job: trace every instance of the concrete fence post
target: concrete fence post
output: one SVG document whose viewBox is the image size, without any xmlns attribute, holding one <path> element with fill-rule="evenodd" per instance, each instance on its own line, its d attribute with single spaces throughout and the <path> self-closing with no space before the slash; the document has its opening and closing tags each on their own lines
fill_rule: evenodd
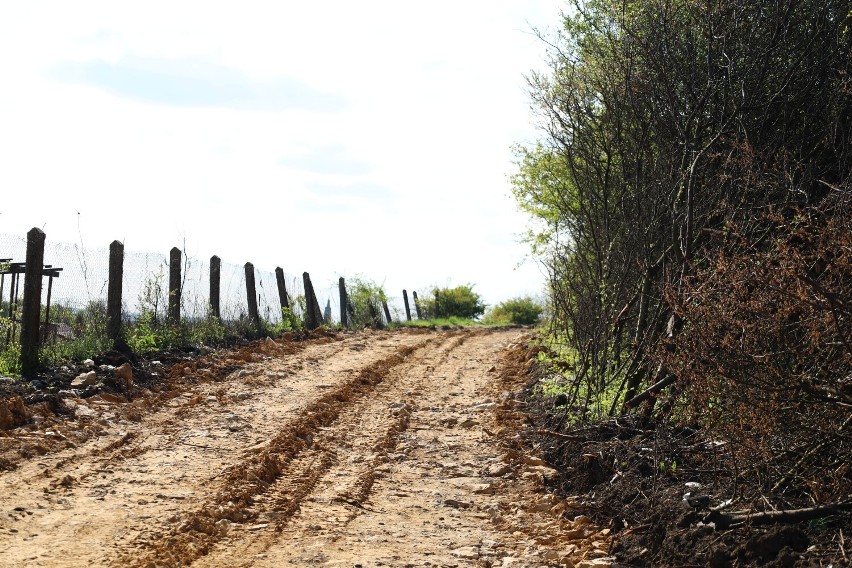
<svg viewBox="0 0 852 568">
<path fill-rule="evenodd" d="M 44 258 L 45 233 L 36 227 L 27 232 L 27 242 L 23 300 L 21 316 L 21 331 L 20 340 L 21 348 L 20 359 L 23 376 L 32 375 L 37 368 L 39 363 L 40 325 L 42 285 L 42 277 Z"/>
<path fill-rule="evenodd" d="M 386 300 L 382 300 L 382 305 L 384 313 L 387 323 L 388 326 L 390 326 L 392 322 L 391 316 L 388 305 Z"/>
<path fill-rule="evenodd" d="M 168 299 L 168 319 L 173 324 L 178 324 L 180 320 L 181 290 L 181 262 L 182 254 L 180 249 L 173 247 L 170 252 L 169 296 Z"/>
<path fill-rule="evenodd" d="M 250 261 L 244 264 L 248 310 L 249 318 L 254 326 L 260 329 L 260 320 L 259 316 L 254 267 Z"/>
<path fill-rule="evenodd" d="M 322 313 L 310 279 L 309 273 L 304 272 L 303 277 L 304 289 L 305 293 L 306 309 L 305 319 L 306 327 L 310 330 L 316 329 L 322 325 Z"/>
<path fill-rule="evenodd" d="M 107 330 L 109 338 L 115 342 L 119 340 L 121 334 L 123 269 L 124 251 L 124 247 L 122 243 L 116 240 L 110 244 L 109 251 L 109 270 L 107 300 L 107 309 L 108 321 Z"/>
<path fill-rule="evenodd" d="M 411 321 L 411 314 L 408 296 L 407 292 L 404 288 L 403 293 L 404 304 L 406 316 L 407 321 Z"/>
<path fill-rule="evenodd" d="M 348 316 L 348 296 L 345 285 L 345 281 L 343 277 L 339 277 L 340 311 L 341 327 L 348 328 L 350 324 L 350 319 Z"/>
<path fill-rule="evenodd" d="M 422 319 L 422 315 L 421 310 L 418 299 L 417 291 L 413 291 L 413 299 L 415 306 L 418 321 Z"/>
<path fill-rule="evenodd" d="M 221 320 L 220 303 L 221 264 L 221 259 L 215 255 L 210 258 L 210 272 L 209 293 L 210 315 L 218 320 Z"/>
<path fill-rule="evenodd" d="M 279 295 L 281 308 L 290 308 L 290 303 L 288 293 L 287 294 L 285 279 L 283 270 L 281 267 L 277 267 L 275 270 L 277 286 Z"/>
</svg>

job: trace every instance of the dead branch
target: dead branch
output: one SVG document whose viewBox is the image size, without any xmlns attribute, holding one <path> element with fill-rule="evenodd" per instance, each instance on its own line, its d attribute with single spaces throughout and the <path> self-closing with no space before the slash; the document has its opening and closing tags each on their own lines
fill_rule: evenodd
<svg viewBox="0 0 852 568">
<path fill-rule="evenodd" d="M 714 523 L 717 528 L 726 529 L 734 525 L 747 524 L 754 526 L 780 523 L 791 524 L 826 517 L 847 510 L 852 510 L 852 502 L 839 503 L 802 509 L 759 512 L 748 512 L 733 514 L 725 514 L 718 511 L 713 511 L 704 517 L 703 522 L 708 523 Z"/>
</svg>

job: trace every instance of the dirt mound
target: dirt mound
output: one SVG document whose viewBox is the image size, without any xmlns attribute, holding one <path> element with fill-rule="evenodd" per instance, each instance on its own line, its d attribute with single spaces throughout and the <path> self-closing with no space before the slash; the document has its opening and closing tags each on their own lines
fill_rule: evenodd
<svg viewBox="0 0 852 568">
<path fill-rule="evenodd" d="M 528 429 L 528 443 L 539 446 L 547 460 L 560 474 L 554 484 L 563 495 L 575 496 L 597 523 L 612 530 L 614 537 L 613 553 L 619 566 L 810 566 L 847 565 L 851 549 L 845 539 L 852 533 L 852 513 L 842 508 L 831 514 L 786 524 L 766 522 L 780 520 L 768 513 L 770 497 L 779 501 L 769 487 L 760 486 L 733 467 L 725 444 L 708 438 L 699 429 L 667 424 L 643 425 L 634 417 L 622 417 L 593 424 L 571 425 L 564 407 L 558 406 L 555 397 L 541 394 L 534 381 L 525 394 L 532 422 Z M 791 509 L 811 508 L 814 504 L 792 495 L 786 497 Z"/>
</svg>

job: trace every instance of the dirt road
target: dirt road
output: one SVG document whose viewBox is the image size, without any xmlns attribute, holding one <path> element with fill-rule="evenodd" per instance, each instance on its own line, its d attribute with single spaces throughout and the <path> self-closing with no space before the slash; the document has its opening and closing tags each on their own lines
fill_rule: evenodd
<svg viewBox="0 0 852 568">
<path fill-rule="evenodd" d="M 523 381 L 507 372 L 502 353 L 525 339 L 522 330 L 459 330 L 423 332 L 409 331 L 348 333 L 300 342 L 260 342 L 249 348 L 174 368 L 165 388 L 128 403 L 106 395 L 67 403 L 75 415 L 61 420 L 42 420 L 0 439 L 0 450 L 27 457 L 0 475 L 0 566 L 420 566 L 528 566 L 605 564 L 606 533 L 595 530 L 565 502 L 546 492 L 542 481 L 553 472 L 513 440 L 518 403 L 508 392 Z"/>
</svg>

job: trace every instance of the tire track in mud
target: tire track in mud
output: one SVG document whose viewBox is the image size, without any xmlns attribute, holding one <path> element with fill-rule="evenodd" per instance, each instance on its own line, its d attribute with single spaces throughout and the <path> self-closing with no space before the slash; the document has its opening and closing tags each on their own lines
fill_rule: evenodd
<svg viewBox="0 0 852 568">
<path fill-rule="evenodd" d="M 199 377 L 182 373 L 169 390 L 133 402 L 79 401 L 78 419 L 49 427 L 77 442 L 64 450 L 21 461 L 17 470 L 0 472 L 0 566 L 57 566 L 104 565 L 132 543 L 156 538 L 169 519 L 203 506 L 210 492 L 248 454 L 253 454 L 280 430 L 280 424 L 310 401 L 324 395 L 328 389 L 403 346 L 422 342 L 424 333 L 383 334 L 366 332 L 344 335 L 342 341 L 313 340 L 295 345 L 267 342 L 221 356 L 224 372 L 213 371 L 203 377 L 196 365 L 189 369 Z M 74 440 L 71 433 L 95 426 L 102 434 Z M 31 427 L 20 432 L 23 437 L 39 436 L 39 430 Z M 126 419 L 130 406 L 142 416 Z"/>
<path fill-rule="evenodd" d="M 132 550 L 119 555 L 114 564 L 123 566 L 186 565 L 206 555 L 216 543 L 222 539 L 232 525 L 242 525 L 257 518 L 258 512 L 253 506 L 258 499 L 267 495 L 276 484 L 286 483 L 288 489 L 273 499 L 271 510 L 277 515 L 276 525 L 281 526 L 298 508 L 317 482 L 336 461 L 334 455 L 323 451 L 317 439 L 323 430 L 331 427 L 352 404 L 369 396 L 395 368 L 405 365 L 409 356 L 435 343 L 445 343 L 447 335 L 428 338 L 415 344 L 398 347 L 394 353 L 365 367 L 303 408 L 296 417 L 284 424 L 277 435 L 264 446 L 247 452 L 242 461 L 222 477 L 220 490 L 197 510 L 184 513 L 174 520 L 171 527 L 144 545 L 143 550 Z"/>
<path fill-rule="evenodd" d="M 345 406 L 334 426 L 313 431 L 311 445 L 276 482 L 256 505 L 264 522 L 251 526 L 243 524 L 234 525 L 228 537 L 195 564 L 199 566 L 249 566 L 280 538 L 280 532 L 293 521 L 301 525 L 327 521 L 328 515 L 334 515 L 339 526 L 347 524 L 363 511 L 379 468 L 388 461 L 387 453 L 396 446 L 398 438 L 407 428 L 414 403 L 410 399 L 418 397 L 431 371 L 474 334 L 470 332 L 455 332 L 425 345 L 403 364 L 388 369 L 384 379 L 370 394 Z"/>
<path fill-rule="evenodd" d="M 0 473 L 0 566 L 249 566 L 261 568 L 285 565 L 361 566 L 546 566 L 603 560 L 605 532 L 589 526 L 568 502 L 547 491 L 545 482 L 552 472 L 521 443 L 522 403 L 510 394 L 526 383 L 527 356 L 509 365 L 501 355 L 525 343 L 526 335 L 516 330 L 470 329 L 457 331 L 347 333 L 342 341 L 278 347 L 266 342 L 224 359 L 242 361 L 219 376 L 202 377 L 198 367 L 176 379 L 175 389 L 133 410 L 119 403 L 86 405 L 109 433 L 56 453 L 22 461 L 18 471 Z M 129 412 L 142 412 L 141 420 L 124 419 Z"/>
</svg>

